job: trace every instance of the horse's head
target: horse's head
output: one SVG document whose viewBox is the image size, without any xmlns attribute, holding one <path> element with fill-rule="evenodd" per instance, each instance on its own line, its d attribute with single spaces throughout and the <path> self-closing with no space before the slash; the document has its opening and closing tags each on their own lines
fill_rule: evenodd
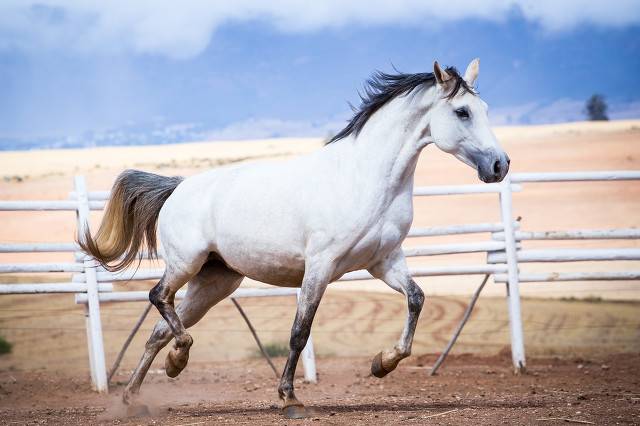
<svg viewBox="0 0 640 426">
<path fill-rule="evenodd" d="M 502 181 L 508 172 L 510 160 L 497 141 L 490 127 L 487 112 L 488 106 L 472 89 L 479 73 L 479 59 L 475 59 L 469 64 L 463 77 L 450 75 L 435 62 L 434 67 L 434 73 L 438 88 L 442 94 L 431 107 L 431 116 L 430 129 L 433 142 L 442 150 L 453 155 L 466 164 L 476 169 L 481 180 L 488 183 Z"/>
</svg>

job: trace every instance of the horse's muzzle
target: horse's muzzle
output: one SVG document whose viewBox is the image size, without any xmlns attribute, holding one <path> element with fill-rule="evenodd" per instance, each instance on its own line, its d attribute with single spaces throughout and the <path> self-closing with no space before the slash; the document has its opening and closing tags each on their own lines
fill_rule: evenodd
<svg viewBox="0 0 640 426">
<path fill-rule="evenodd" d="M 503 152 L 491 152 L 475 158 L 479 177 L 484 183 L 493 183 L 502 181 L 508 172 L 510 164 L 510 158 Z"/>
</svg>

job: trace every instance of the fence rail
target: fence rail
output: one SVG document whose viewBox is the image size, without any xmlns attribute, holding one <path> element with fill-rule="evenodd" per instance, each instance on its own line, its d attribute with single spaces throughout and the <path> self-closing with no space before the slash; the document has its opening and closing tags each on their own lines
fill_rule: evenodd
<svg viewBox="0 0 640 426">
<path fill-rule="evenodd" d="M 534 240 L 601 240 L 636 239 L 640 238 L 640 229 L 634 228 L 624 228 L 620 229 L 590 230 L 556 231 L 541 231 L 533 232 L 515 231 L 515 239 L 519 241 Z M 504 232 L 497 232 L 493 234 L 493 238 L 497 240 L 504 240 Z"/>
<path fill-rule="evenodd" d="M 84 266 L 76 263 L 17 263 L 15 264 L 0 264 L 0 273 L 30 273 L 47 272 L 51 273 L 58 272 L 80 272 L 84 271 Z"/>
<path fill-rule="evenodd" d="M 532 182 L 572 182 L 595 181 L 613 181 L 636 180 L 640 180 L 640 171 L 590 171 L 586 172 L 554 172 L 532 173 L 515 173 L 511 175 L 511 182 L 517 183 Z"/>
<path fill-rule="evenodd" d="M 640 249 L 626 248 L 616 248 L 612 249 L 543 249 L 519 250 L 516 255 L 517 261 L 521 263 L 534 262 L 566 262 L 589 261 L 605 261 L 628 260 L 640 260 Z M 507 260 L 505 253 L 490 253 L 488 256 L 488 263 L 503 263 Z"/>
<path fill-rule="evenodd" d="M 263 297 L 292 296 L 297 296 L 299 289 L 291 288 L 275 288 L 265 292 L 265 289 L 249 288 L 239 288 L 231 294 L 230 298 Z M 101 293 L 99 296 L 101 302 L 149 301 L 149 291 L 124 291 L 122 292 Z M 88 299 L 86 294 L 78 293 L 75 298 L 75 302 L 78 304 L 86 304 Z M 175 296 L 178 299 L 183 299 L 186 295 L 186 290 L 180 289 Z"/>
<path fill-rule="evenodd" d="M 69 293 L 86 293 L 88 288 L 87 284 L 83 283 L 62 282 L 60 283 L 38 283 L 4 284 L 0 285 L 0 294 L 46 294 Z M 101 293 L 114 291 L 111 283 L 99 283 L 98 288 Z"/>
<path fill-rule="evenodd" d="M 0 211 L 78 211 L 78 201 L 0 201 Z M 104 201 L 91 201 L 87 203 L 90 210 L 102 210 L 107 202 Z"/>
<path fill-rule="evenodd" d="M 499 222 L 411 228 L 408 238 L 417 238 L 472 234 L 489 234 L 489 239 L 465 243 L 410 246 L 403 248 L 407 257 L 419 257 L 473 253 L 486 253 L 486 264 L 453 264 L 445 266 L 416 266 L 409 269 L 413 277 L 456 275 L 493 275 L 494 283 L 506 283 L 513 365 L 517 372 L 526 367 L 523 330 L 521 318 L 519 289 L 520 283 L 569 281 L 640 280 L 640 271 L 568 272 L 551 271 L 531 273 L 520 271 L 519 265 L 530 262 L 545 263 L 588 261 L 640 260 L 640 248 L 530 249 L 523 246 L 527 241 L 584 240 L 624 240 L 640 238 L 640 228 L 531 231 L 522 230 L 519 222 L 514 221 L 512 193 L 523 191 L 523 184 L 532 183 L 640 180 L 640 171 L 605 171 L 601 172 L 539 173 L 515 173 L 508 176 L 502 183 L 427 187 L 415 187 L 414 197 L 451 196 L 474 194 L 498 194 L 501 217 Z M 163 268 L 141 268 L 112 273 L 100 267 L 73 242 L 0 243 L 0 253 L 63 252 L 73 253 L 74 262 L 40 263 L 12 263 L 0 264 L 0 274 L 15 273 L 46 273 L 59 272 L 71 274 L 71 282 L 47 283 L 0 284 L 0 294 L 75 293 L 75 302 L 84 306 L 87 319 L 87 332 L 92 382 L 98 391 L 107 391 L 106 374 L 100 312 L 100 303 L 148 300 L 148 291 L 113 291 L 113 282 L 137 280 L 157 280 L 162 276 Z M 82 176 L 74 179 L 74 191 L 70 192 L 68 200 L 32 201 L 0 201 L 0 211 L 76 211 L 77 231 L 82 232 L 91 210 L 102 210 L 109 198 L 110 191 L 87 191 Z M 240 288 L 230 297 L 297 296 L 297 289 L 286 288 L 256 289 Z M 311 371 L 315 380 L 315 363 L 311 339 L 303 355 L 306 374 Z M 373 279 L 367 271 L 354 271 L 344 275 L 340 280 L 347 281 Z M 180 290 L 175 297 L 183 298 L 186 290 Z"/>
<path fill-rule="evenodd" d="M 640 271 L 624 271 L 622 272 L 589 272 L 567 273 L 558 272 L 536 273 L 519 273 L 519 282 L 549 282 L 572 281 L 601 281 L 640 280 Z M 494 282 L 499 283 L 506 283 L 508 279 L 507 274 L 494 274 Z"/>
<path fill-rule="evenodd" d="M 8 243 L 6 244 L 0 244 L 0 253 L 21 253 L 42 252 L 46 252 L 50 253 L 55 252 L 74 252 L 80 249 L 76 243 Z"/>
<path fill-rule="evenodd" d="M 413 228 L 408 232 L 408 237 L 419 237 L 442 236 L 450 235 L 469 234 L 489 232 L 499 232 L 504 230 L 504 225 L 501 223 L 481 223 L 477 224 L 454 225 L 443 227 Z"/>
</svg>

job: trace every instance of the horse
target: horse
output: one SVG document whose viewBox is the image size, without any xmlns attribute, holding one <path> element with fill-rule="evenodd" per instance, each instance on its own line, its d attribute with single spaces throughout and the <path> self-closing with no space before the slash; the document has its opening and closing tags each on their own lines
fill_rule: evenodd
<svg viewBox="0 0 640 426">
<path fill-rule="evenodd" d="M 365 270 L 405 297 L 408 309 L 404 327 L 397 345 L 374 356 L 370 371 L 380 379 L 394 370 L 400 361 L 411 354 L 412 341 L 425 296 L 410 274 L 401 246 L 413 220 L 412 196 L 416 164 L 422 150 L 431 143 L 477 170 L 480 181 L 500 182 L 508 172 L 510 160 L 500 146 L 489 125 L 486 105 L 474 88 L 479 71 L 479 59 L 472 60 L 462 77 L 454 67 L 443 68 L 435 61 L 432 73 L 375 72 L 365 85 L 360 104 L 346 127 L 315 152 L 291 159 L 220 167 L 187 178 L 162 176 L 135 170 L 123 171 L 115 181 L 104 216 L 95 237 L 88 230 L 77 239 L 83 249 L 109 271 L 119 271 L 134 263 L 143 249 L 157 257 L 157 231 L 165 266 L 163 277 L 149 292 L 149 299 L 163 317 L 153 329 L 141 359 L 123 393 L 123 402 L 131 405 L 156 354 L 174 338 L 175 342 L 165 360 L 166 375 L 174 378 L 186 367 L 193 339 L 186 330 L 200 320 L 211 307 L 233 293 L 245 277 L 277 286 L 300 288 L 295 319 L 291 329 L 288 358 L 277 389 L 286 418 L 303 418 L 308 412 L 295 394 L 293 381 L 297 362 L 310 334 L 313 318 L 328 285 L 350 271 Z M 188 282 L 186 298 L 175 308 L 174 295 Z"/>
</svg>

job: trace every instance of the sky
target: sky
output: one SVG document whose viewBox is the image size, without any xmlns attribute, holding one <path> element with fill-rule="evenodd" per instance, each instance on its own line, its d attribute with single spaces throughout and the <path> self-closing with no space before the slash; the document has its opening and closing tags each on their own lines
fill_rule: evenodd
<svg viewBox="0 0 640 426">
<path fill-rule="evenodd" d="M 463 69 L 476 56 L 481 60 L 478 90 L 490 107 L 490 120 L 496 125 L 549 123 L 582 120 L 585 100 L 595 92 L 606 96 L 612 118 L 640 118 L 640 2 L 624 0 L 536 0 L 432 0 L 340 0 L 293 1 L 289 0 L 182 1 L 4 0 L 0 3 L 0 149 L 164 143 L 206 140 L 301 136 L 327 136 L 339 131 L 351 114 L 348 103 L 358 104 L 358 91 L 372 71 L 431 72 L 434 60 Z"/>
</svg>

